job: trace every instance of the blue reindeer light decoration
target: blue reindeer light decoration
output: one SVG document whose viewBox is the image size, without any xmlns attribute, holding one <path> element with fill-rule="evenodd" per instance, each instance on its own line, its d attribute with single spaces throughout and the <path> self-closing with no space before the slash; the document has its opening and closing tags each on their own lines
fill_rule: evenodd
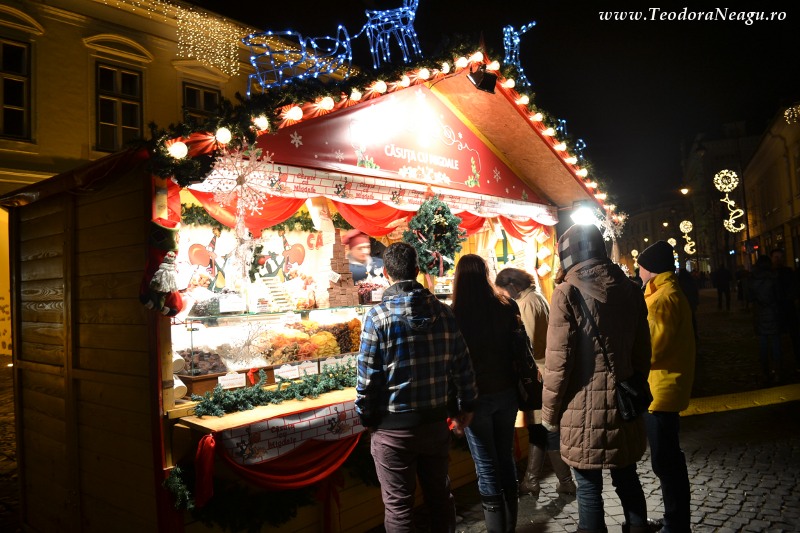
<svg viewBox="0 0 800 533">
<path fill-rule="evenodd" d="M 531 84 L 526 75 L 520 61 L 519 50 L 521 36 L 537 24 L 534 20 L 528 24 L 521 27 L 518 31 L 514 30 L 513 26 L 509 25 L 503 28 L 505 56 L 503 62 L 514 66 L 518 73 L 518 77 L 517 84 L 521 87 L 529 87 Z"/>
</svg>

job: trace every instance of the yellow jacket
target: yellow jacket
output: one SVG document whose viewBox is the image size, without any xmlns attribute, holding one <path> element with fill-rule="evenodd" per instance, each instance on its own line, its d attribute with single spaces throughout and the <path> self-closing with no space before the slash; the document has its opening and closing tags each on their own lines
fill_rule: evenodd
<svg viewBox="0 0 800 533">
<path fill-rule="evenodd" d="M 647 282 L 644 293 L 647 306 L 652 349 L 651 367 L 649 377 L 649 382 L 654 399 L 650 407 L 650 411 L 680 412 L 688 407 L 695 373 L 696 346 L 691 317 L 691 310 L 687 299 L 680 287 L 677 277 L 671 272 L 659 273 Z"/>
</svg>

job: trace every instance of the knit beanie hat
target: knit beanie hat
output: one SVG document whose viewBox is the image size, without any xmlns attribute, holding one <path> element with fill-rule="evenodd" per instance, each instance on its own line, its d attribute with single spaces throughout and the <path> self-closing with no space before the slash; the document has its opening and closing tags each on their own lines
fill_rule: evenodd
<svg viewBox="0 0 800 533">
<path fill-rule="evenodd" d="M 657 274 L 665 272 L 674 272 L 675 268 L 674 255 L 674 249 L 667 241 L 660 240 L 647 248 L 638 256 L 637 260 L 638 264 L 653 274 Z"/>
<path fill-rule="evenodd" d="M 351 247 L 352 248 L 361 244 L 367 243 L 371 242 L 369 236 L 360 230 L 356 229 L 352 229 L 345 234 L 342 238 L 342 243 Z"/>
<path fill-rule="evenodd" d="M 558 252 L 561 263 L 561 267 L 565 273 L 574 265 L 591 258 L 606 258 L 608 257 L 604 241 L 602 235 L 597 227 L 592 224 L 583 225 L 577 224 L 569 228 L 561 237 L 558 242 Z"/>
</svg>

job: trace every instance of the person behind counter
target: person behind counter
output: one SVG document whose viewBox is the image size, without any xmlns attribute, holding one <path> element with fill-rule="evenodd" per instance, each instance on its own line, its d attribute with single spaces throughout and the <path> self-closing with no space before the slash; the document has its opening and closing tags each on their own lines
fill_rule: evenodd
<svg viewBox="0 0 800 533">
<path fill-rule="evenodd" d="M 378 277 L 382 276 L 383 263 L 382 259 L 372 256 L 370 238 L 367 234 L 357 229 L 352 229 L 345 234 L 342 238 L 342 243 L 348 246 L 349 250 L 347 256 L 354 283 L 366 280 L 369 276 Z"/>
</svg>

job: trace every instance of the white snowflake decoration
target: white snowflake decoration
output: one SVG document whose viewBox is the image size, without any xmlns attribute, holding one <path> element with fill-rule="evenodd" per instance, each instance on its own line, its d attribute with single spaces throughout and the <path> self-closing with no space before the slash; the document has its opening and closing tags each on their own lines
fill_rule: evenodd
<svg viewBox="0 0 800 533">
<path fill-rule="evenodd" d="M 296 131 L 292 133 L 290 143 L 294 145 L 296 149 L 300 147 L 299 146 L 303 145 L 302 138 L 301 134 L 300 136 Z"/>
<path fill-rule="evenodd" d="M 345 156 L 345 154 L 340 150 L 336 150 L 334 153 L 334 157 L 340 162 L 342 162 L 344 160 Z"/>
<path fill-rule="evenodd" d="M 725 169 L 719 172 L 714 176 L 713 181 L 714 184 L 717 189 L 722 192 L 731 192 L 738 186 L 739 182 L 738 175 L 733 171 Z"/>
<path fill-rule="evenodd" d="M 214 201 L 221 204 L 237 207 L 237 215 L 239 210 L 248 211 L 252 215 L 259 214 L 270 190 L 270 175 L 268 167 L 272 162 L 270 152 L 264 158 L 260 149 L 244 149 L 240 151 L 225 151 L 216 159 L 212 171 L 204 181 L 207 190 L 214 193 Z"/>
<path fill-rule="evenodd" d="M 496 182 L 499 182 L 501 179 L 501 174 L 499 169 L 495 168 L 493 170 L 493 176 Z"/>
</svg>

